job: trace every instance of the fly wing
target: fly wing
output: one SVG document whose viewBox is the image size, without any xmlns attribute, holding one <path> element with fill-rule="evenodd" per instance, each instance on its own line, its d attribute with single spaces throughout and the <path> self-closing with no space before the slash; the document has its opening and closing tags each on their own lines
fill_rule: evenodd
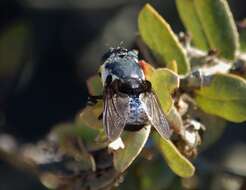
<svg viewBox="0 0 246 190">
<path fill-rule="evenodd" d="M 125 126 L 128 117 L 129 109 L 129 105 L 128 100 L 129 102 L 129 97 L 125 94 L 119 93 L 121 94 L 116 94 L 106 93 L 104 100 L 103 122 L 104 127 L 108 138 L 112 141 L 118 138 L 121 134 Z"/>
<path fill-rule="evenodd" d="M 169 138 L 171 134 L 171 131 L 165 115 L 157 98 L 154 92 L 147 92 L 143 95 L 142 100 L 146 106 L 148 116 L 150 121 L 153 126 L 163 138 Z"/>
</svg>

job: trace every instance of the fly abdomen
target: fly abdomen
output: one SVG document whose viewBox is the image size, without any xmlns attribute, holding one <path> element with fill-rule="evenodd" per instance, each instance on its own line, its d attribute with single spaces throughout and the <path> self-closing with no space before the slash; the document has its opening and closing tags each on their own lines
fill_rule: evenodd
<svg viewBox="0 0 246 190">
<path fill-rule="evenodd" d="M 128 129 L 130 125 L 131 126 L 142 126 L 148 123 L 148 117 L 146 113 L 145 105 L 143 104 L 139 98 L 139 96 L 134 95 L 129 97 L 129 113 L 127 121 Z"/>
</svg>

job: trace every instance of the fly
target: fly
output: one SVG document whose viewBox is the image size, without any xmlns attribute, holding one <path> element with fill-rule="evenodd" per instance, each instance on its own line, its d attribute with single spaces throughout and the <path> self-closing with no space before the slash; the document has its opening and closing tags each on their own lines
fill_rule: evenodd
<svg viewBox="0 0 246 190">
<path fill-rule="evenodd" d="M 103 117 L 103 125 L 108 138 L 113 141 L 120 137 L 123 130 L 136 131 L 141 129 L 145 126 L 151 124 L 163 138 L 169 138 L 171 133 L 169 126 L 164 113 L 161 107 L 158 99 L 153 90 L 150 82 L 144 78 L 145 76 L 138 59 L 138 54 L 136 50 L 128 51 L 127 49 L 120 47 L 112 48 L 103 56 L 103 63 L 100 68 L 100 75 L 104 89 L 103 98 L 104 102 Z"/>
</svg>

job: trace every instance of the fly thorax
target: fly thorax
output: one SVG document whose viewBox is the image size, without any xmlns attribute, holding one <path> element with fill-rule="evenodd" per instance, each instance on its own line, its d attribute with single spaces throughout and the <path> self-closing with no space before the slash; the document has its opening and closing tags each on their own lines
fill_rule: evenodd
<svg viewBox="0 0 246 190">
<path fill-rule="evenodd" d="M 104 57 L 104 62 L 101 68 L 102 82 L 104 86 L 106 84 L 105 83 L 109 75 L 112 79 L 113 82 L 115 79 L 119 79 L 124 83 L 125 80 L 132 79 L 136 79 L 145 80 L 145 76 L 141 66 L 138 63 L 138 53 L 135 51 L 129 51 L 123 48 L 117 47 L 119 48 L 112 48 L 108 51 Z M 139 87 L 135 86 L 139 84 L 132 84 L 132 85 L 133 90 L 134 89 Z"/>
</svg>

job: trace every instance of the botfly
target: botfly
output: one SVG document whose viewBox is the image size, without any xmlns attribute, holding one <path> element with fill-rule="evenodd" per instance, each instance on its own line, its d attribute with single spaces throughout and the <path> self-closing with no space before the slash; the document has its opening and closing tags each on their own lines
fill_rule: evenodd
<svg viewBox="0 0 246 190">
<path fill-rule="evenodd" d="M 159 103 L 159 101 L 153 90 L 149 81 L 145 77 L 141 64 L 139 64 L 138 56 L 138 52 L 134 50 L 130 51 L 121 47 L 111 48 L 103 57 L 103 63 L 100 68 L 100 74 L 104 90 L 103 97 L 104 101 L 103 118 L 103 124 L 106 134 L 110 141 L 113 141 L 120 137 L 123 130 L 136 131 L 141 129 L 147 125 L 152 125 L 163 138 L 169 138 L 171 132 L 163 111 Z"/>
</svg>

